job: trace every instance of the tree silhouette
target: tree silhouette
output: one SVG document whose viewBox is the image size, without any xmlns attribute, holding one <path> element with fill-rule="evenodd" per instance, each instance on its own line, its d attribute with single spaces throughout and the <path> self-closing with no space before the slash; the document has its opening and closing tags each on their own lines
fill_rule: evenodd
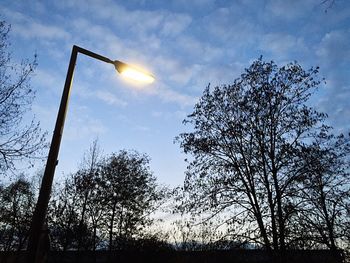
<svg viewBox="0 0 350 263">
<path fill-rule="evenodd" d="M 0 250 L 7 251 L 19 251 L 25 248 L 27 242 L 31 216 L 34 209 L 34 192 L 30 183 L 30 182 L 23 178 L 25 177 L 21 177 L 6 187 L 0 187 Z"/>
<path fill-rule="evenodd" d="M 100 156 L 97 141 L 94 142 L 85 157 L 80 169 L 75 173 L 69 176 L 61 190 L 57 191 L 50 205 L 49 217 L 53 242 L 56 250 L 88 250 L 107 249 L 111 250 L 120 249 L 126 249 L 135 244 L 146 237 L 145 242 L 157 242 L 152 236 L 145 234 L 145 230 L 153 221 L 150 216 L 159 206 L 167 193 L 164 188 L 157 185 L 156 180 L 149 167 L 149 156 L 132 151 L 121 151 L 105 157 Z"/>
<path fill-rule="evenodd" d="M 295 223 L 297 224 L 296 229 L 310 235 L 308 241 L 314 243 L 322 244 L 335 251 L 338 247 L 342 247 L 341 243 L 348 243 L 346 232 L 350 222 L 349 214 L 350 202 L 350 185 L 349 162 L 348 158 L 350 151 L 350 147 L 349 138 L 343 135 L 337 136 L 326 134 L 320 134 L 310 146 L 302 152 L 303 155 L 300 164 L 304 171 L 304 178 L 302 178 L 298 193 L 296 197 L 303 205 L 299 207 L 297 211 L 299 218 Z"/>
<path fill-rule="evenodd" d="M 99 190 L 104 201 L 105 210 L 108 211 L 105 216 L 108 221 L 109 250 L 122 247 L 124 242 L 137 236 L 150 222 L 149 215 L 153 212 L 157 202 L 162 198 L 162 194 L 157 190 L 156 179 L 149 169 L 149 159 L 146 155 L 142 155 L 136 152 L 120 151 L 119 153 L 113 154 L 105 160 L 100 167 L 99 172 Z"/>
<path fill-rule="evenodd" d="M 185 153 L 192 154 L 193 159 L 189 164 L 184 185 L 185 196 L 184 207 L 194 213 L 209 213 L 213 216 L 223 212 L 230 216 L 227 222 L 232 231 L 236 231 L 236 238 L 244 238 L 259 244 L 268 249 L 276 249 L 285 250 L 292 243 L 291 231 L 295 228 L 290 224 L 296 220 L 297 210 L 301 204 L 296 197 L 300 184 L 305 178 L 305 167 L 299 165 L 303 160 L 305 149 L 309 149 L 317 136 L 328 132 L 329 127 L 323 124 L 326 116 L 307 105 L 308 99 L 321 83 L 318 74 L 318 68 L 304 70 L 296 61 L 280 68 L 273 62 L 265 62 L 261 58 L 255 62 L 231 85 L 226 85 L 212 89 L 208 86 L 193 111 L 183 123 L 192 125 L 193 131 L 180 134 L 177 138 Z"/>
<path fill-rule="evenodd" d="M 8 35 L 10 28 L 4 21 L 0 21 L 0 120 L 0 173 L 4 173 L 10 170 L 15 170 L 15 161 L 28 160 L 40 156 L 42 149 L 46 146 L 45 135 L 41 132 L 38 121 L 37 123 L 33 117 L 31 121 L 27 121 L 28 117 L 28 112 L 35 96 L 35 92 L 29 84 L 30 78 L 37 64 L 36 59 L 36 55 L 32 63 L 25 60 L 19 65 L 11 63 L 11 55 L 7 49 L 9 48 Z"/>
</svg>

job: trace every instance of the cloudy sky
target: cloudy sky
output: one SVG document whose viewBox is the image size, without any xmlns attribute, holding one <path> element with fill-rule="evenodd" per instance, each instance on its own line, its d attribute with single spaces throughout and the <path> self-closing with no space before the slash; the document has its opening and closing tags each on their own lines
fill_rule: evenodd
<svg viewBox="0 0 350 263">
<path fill-rule="evenodd" d="M 132 85 L 117 75 L 111 66 L 79 54 L 57 171 L 58 176 L 74 171 L 94 138 L 98 137 L 101 147 L 106 154 L 123 149 L 135 149 L 151 156 L 151 168 L 162 183 L 173 185 L 182 184 L 186 164 L 178 144 L 173 143 L 174 137 L 189 128 L 182 126 L 182 120 L 189 113 L 207 85 L 230 84 L 255 59 L 262 55 L 267 60 L 273 60 L 280 65 L 296 60 L 305 68 L 320 66 L 321 76 L 326 78 L 327 84 L 321 88 L 311 101 L 316 108 L 329 114 L 329 123 L 336 127 L 335 131 L 347 132 L 350 128 L 350 0 L 337 0 L 330 8 L 320 0 L 167 0 L 130 0 L 126 1 L 108 0 L 83 0 L 37 1 L 1 0 L 0 5 L 0 18 L 12 25 L 10 35 L 14 60 L 18 61 L 22 58 L 32 58 L 34 53 L 38 54 L 38 66 L 31 83 L 37 90 L 37 97 L 32 108 L 43 129 L 52 133 L 72 47 L 75 44 L 105 56 L 144 67 L 156 76 L 156 81 L 149 86 Z"/>
</svg>

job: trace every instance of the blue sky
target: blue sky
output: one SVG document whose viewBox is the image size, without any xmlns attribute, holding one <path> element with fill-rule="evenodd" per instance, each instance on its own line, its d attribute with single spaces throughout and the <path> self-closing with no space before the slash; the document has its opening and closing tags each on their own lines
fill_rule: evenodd
<svg viewBox="0 0 350 263">
<path fill-rule="evenodd" d="M 213 0 L 162 0 L 152 1 L 140 0 L 118 1 L 106 0 L 12 1 L 2 0 L 0 4 L 0 17 L 12 25 L 10 34 L 14 59 L 30 58 L 37 52 L 39 64 L 31 83 L 37 90 L 37 97 L 33 105 L 33 111 L 44 129 L 52 133 L 65 78 L 72 45 L 75 44 L 108 57 L 144 67 L 156 76 L 156 82 L 145 87 L 131 85 L 118 76 L 111 66 L 82 55 L 78 57 L 70 103 L 56 173 L 57 177 L 76 170 L 84 152 L 95 137 L 99 138 L 100 145 L 105 154 L 122 149 L 135 149 L 151 156 L 151 168 L 162 184 L 176 185 L 182 183 L 186 164 L 178 144 L 173 143 L 174 137 L 189 128 L 182 126 L 182 121 L 192 110 L 195 103 L 208 83 L 212 85 L 229 84 L 255 59 L 262 55 L 267 60 L 273 60 L 280 65 L 296 60 L 305 68 L 320 66 L 321 76 L 325 77 L 327 82 L 312 99 L 312 104 L 319 110 L 329 114 L 329 123 L 335 127 L 335 132 L 349 132 L 350 125 L 350 0 L 336 0 L 335 4 L 325 12 L 327 5 L 321 5 L 322 0 L 239 0 L 235 1 Z M 44 164 L 38 164 L 37 170 Z"/>
</svg>

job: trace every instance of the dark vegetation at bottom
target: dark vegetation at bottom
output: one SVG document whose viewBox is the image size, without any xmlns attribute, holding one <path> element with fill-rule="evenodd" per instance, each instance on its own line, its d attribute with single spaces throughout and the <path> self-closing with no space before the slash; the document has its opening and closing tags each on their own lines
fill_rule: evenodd
<svg viewBox="0 0 350 263">
<path fill-rule="evenodd" d="M 338 263 L 343 262 L 344 257 L 340 250 L 333 252 L 329 250 L 290 250 L 282 252 L 278 251 L 269 252 L 265 250 L 245 250 L 232 250 L 220 251 L 216 250 L 208 251 L 123 251 L 78 251 L 67 251 L 65 252 L 53 251 L 48 254 L 48 263 L 99 263 L 118 262 L 122 263 L 131 262 L 152 262 L 156 263 L 160 262 L 175 263 L 210 263 L 214 262 L 247 263 L 269 263 L 274 262 L 278 263 L 282 262 L 291 263 Z M 0 263 L 19 263 L 26 262 L 25 258 L 26 252 L 0 252 Z"/>
</svg>

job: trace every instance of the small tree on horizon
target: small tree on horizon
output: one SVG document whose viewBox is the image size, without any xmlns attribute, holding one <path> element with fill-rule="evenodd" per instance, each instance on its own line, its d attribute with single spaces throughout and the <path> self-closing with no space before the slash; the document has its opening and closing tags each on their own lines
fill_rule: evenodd
<svg viewBox="0 0 350 263">
<path fill-rule="evenodd" d="M 145 227 L 149 225 L 152 221 L 150 217 L 151 213 L 158 207 L 157 204 L 163 197 L 163 192 L 158 187 L 156 183 L 156 178 L 150 170 L 149 165 L 150 160 L 148 156 L 134 151 L 127 151 L 123 150 L 116 153 L 112 154 L 101 163 L 99 171 L 99 188 L 106 212 L 105 217 L 108 229 L 109 250 L 118 249 L 122 248 L 124 243 L 130 240 L 138 237 Z"/>
<path fill-rule="evenodd" d="M 151 225 L 153 221 L 151 214 L 157 210 L 162 203 L 167 193 L 167 189 L 157 184 L 156 179 L 149 167 L 149 157 L 145 154 L 141 154 L 136 151 L 128 151 L 124 150 L 105 156 L 100 156 L 97 141 L 94 141 L 85 157 L 80 169 L 75 173 L 70 175 L 50 203 L 49 224 L 52 234 L 53 242 L 56 250 L 89 250 L 106 249 L 110 250 L 127 249 L 135 243 L 141 245 L 144 237 L 149 246 L 153 241 L 156 245 L 156 240 L 154 236 L 147 233 L 147 227 Z"/>
<path fill-rule="evenodd" d="M 26 180 L 24 176 L 20 176 L 13 182 L 6 186 L 0 185 L 0 251 L 20 251 L 26 247 L 29 234 L 30 222 L 34 208 L 35 203 L 34 202 L 35 196 L 32 184 Z"/>
</svg>

